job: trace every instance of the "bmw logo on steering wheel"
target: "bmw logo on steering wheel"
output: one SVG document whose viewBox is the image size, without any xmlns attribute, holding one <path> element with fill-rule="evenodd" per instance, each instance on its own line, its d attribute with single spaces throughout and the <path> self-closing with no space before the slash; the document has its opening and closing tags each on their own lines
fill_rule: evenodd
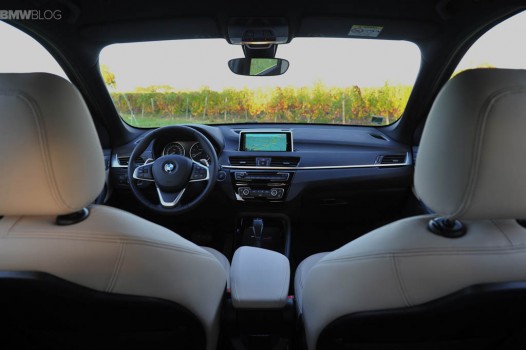
<svg viewBox="0 0 526 350">
<path fill-rule="evenodd" d="M 172 162 L 168 162 L 164 164 L 163 169 L 166 173 L 173 173 L 175 171 L 176 167 L 174 163 Z"/>
</svg>

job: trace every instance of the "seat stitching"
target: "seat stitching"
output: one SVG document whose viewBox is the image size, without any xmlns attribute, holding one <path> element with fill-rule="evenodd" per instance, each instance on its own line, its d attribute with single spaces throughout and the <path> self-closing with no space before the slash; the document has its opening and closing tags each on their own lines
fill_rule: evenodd
<svg viewBox="0 0 526 350">
<path fill-rule="evenodd" d="M 462 199 L 456 210 L 451 215 L 451 217 L 460 217 L 468 211 L 472 201 L 479 175 L 479 169 L 481 161 L 482 149 L 484 142 L 484 134 L 486 130 L 486 125 L 491 111 L 497 102 L 497 101 L 506 96 L 514 94 L 526 92 L 526 89 L 519 87 L 509 87 L 494 92 L 486 98 L 479 114 L 483 114 L 481 119 L 480 116 L 477 121 L 476 136 L 473 147 L 474 151 L 471 157 L 471 164 L 469 168 L 468 183 L 463 194 Z"/>
<path fill-rule="evenodd" d="M 177 245 L 164 242 L 137 238 L 126 238 L 116 232 L 113 237 L 111 234 L 95 233 L 91 236 L 88 232 L 68 231 L 57 232 L 55 231 L 47 231 L 43 230 L 41 231 L 33 230 L 35 231 L 15 232 L 17 236 L 11 236 L 12 239 L 18 238 L 23 239 L 27 238 L 44 239 L 52 238 L 59 239 L 76 239 L 92 241 L 104 241 L 119 242 L 124 241 L 130 243 L 144 243 L 158 245 L 178 247 Z M 200 254 L 206 256 L 210 255 L 215 258 L 214 256 L 205 251 L 206 253 L 197 252 Z M 183 247 L 178 249 L 184 249 Z"/>
<path fill-rule="evenodd" d="M 512 246 L 514 245 L 512 240 L 510 239 L 506 233 L 495 221 L 491 220 L 489 220 L 498 230 L 498 231 L 502 233 L 502 234 L 505 238 Z"/>
<path fill-rule="evenodd" d="M 392 255 L 391 259 L 393 264 L 392 264 L 398 284 L 399 290 L 406 305 L 406 306 L 410 306 L 413 305 L 407 293 L 406 292 L 405 286 L 401 277 L 400 271 L 399 270 L 398 261 L 396 256 Z"/>
<path fill-rule="evenodd" d="M 114 267 L 114 270 L 110 279 L 108 285 L 106 289 L 107 292 L 112 292 L 115 286 L 123 263 L 126 250 L 126 243 L 124 242 L 120 245 L 120 249 L 119 254 Z"/>
<path fill-rule="evenodd" d="M 436 256 L 451 255 L 489 255 L 494 254 L 498 255 L 526 253 L 526 248 L 517 249 L 516 247 L 508 247 L 507 249 L 481 250 L 467 250 L 435 251 L 400 252 L 396 252 L 396 257 L 414 257 L 436 255 Z M 390 258 L 394 253 L 392 252 L 386 252 L 384 253 L 372 254 L 342 258 L 320 261 L 319 264 L 337 264 L 355 260 L 358 261 L 372 259 Z"/>
<path fill-rule="evenodd" d="M 56 181 L 56 176 L 54 172 L 53 162 L 50 153 L 48 145 L 48 139 L 45 126 L 45 120 L 42 116 L 38 103 L 29 95 L 22 91 L 16 90 L 16 97 L 26 103 L 31 110 L 36 124 L 39 137 L 40 149 L 41 155 L 44 165 L 48 187 L 51 191 L 52 197 L 59 206 L 69 209 L 76 209 L 69 205 L 60 193 L 59 187 Z"/>
<path fill-rule="evenodd" d="M 6 230 L 1 233 L 1 236 L 4 237 L 10 237 L 10 235 L 12 232 L 12 230 L 16 225 L 23 217 L 24 216 L 18 216 L 11 224 Z"/>
<path fill-rule="evenodd" d="M 123 242 L 129 245 L 131 244 L 136 245 L 146 246 L 165 249 L 189 254 L 203 257 L 212 260 L 217 260 L 215 257 L 208 254 L 204 254 L 200 252 L 192 250 L 185 249 L 177 246 L 146 241 L 136 240 L 124 239 L 117 237 L 108 237 L 108 239 L 100 238 L 89 238 L 85 236 L 78 236 L 76 237 L 72 234 L 68 236 L 55 236 L 51 235 L 41 236 L 24 235 L 10 236 L 9 239 L 45 239 L 53 239 L 77 241 L 97 242 L 104 243 L 118 243 Z"/>
</svg>

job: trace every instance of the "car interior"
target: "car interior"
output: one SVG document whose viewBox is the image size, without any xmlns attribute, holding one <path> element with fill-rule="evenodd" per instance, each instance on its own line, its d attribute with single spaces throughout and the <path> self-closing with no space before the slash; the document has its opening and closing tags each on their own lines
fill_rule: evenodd
<svg viewBox="0 0 526 350">
<path fill-rule="evenodd" d="M 237 1 L 187 2 L 96 0 L 1 1 L 0 36 L 6 51 L 0 59 L 0 143 L 0 303 L 4 316 L 2 342 L 6 349 L 89 349 L 107 347 L 122 349 L 291 350 L 344 349 L 525 349 L 526 343 L 526 207 L 526 168 L 520 160 L 526 151 L 526 52 L 521 46 L 521 28 L 526 29 L 526 2 L 515 0 L 399 0 L 249 3 Z M 488 55 L 473 63 L 471 53 L 487 42 Z M 49 58 L 22 49 L 26 38 Z"/>
</svg>

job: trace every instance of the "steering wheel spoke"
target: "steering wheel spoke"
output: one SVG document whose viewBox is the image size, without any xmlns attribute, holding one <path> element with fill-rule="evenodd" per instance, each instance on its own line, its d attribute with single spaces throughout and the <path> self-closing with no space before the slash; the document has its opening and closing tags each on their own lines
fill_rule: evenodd
<svg viewBox="0 0 526 350">
<path fill-rule="evenodd" d="M 182 190 L 174 192 L 169 192 L 163 191 L 156 186 L 157 191 L 160 202 L 163 207 L 168 208 L 173 208 L 177 206 L 182 198 L 185 192 L 186 188 L 183 188 Z"/>
<path fill-rule="evenodd" d="M 189 182 L 195 182 L 206 181 L 210 179 L 210 175 L 209 166 L 206 166 L 198 162 L 194 161 L 193 160 L 192 169 L 192 170 Z"/>
<path fill-rule="evenodd" d="M 137 180 L 148 181 L 153 182 L 155 181 L 153 177 L 152 168 L 152 163 L 149 163 L 136 167 L 133 173 L 133 178 Z"/>
</svg>

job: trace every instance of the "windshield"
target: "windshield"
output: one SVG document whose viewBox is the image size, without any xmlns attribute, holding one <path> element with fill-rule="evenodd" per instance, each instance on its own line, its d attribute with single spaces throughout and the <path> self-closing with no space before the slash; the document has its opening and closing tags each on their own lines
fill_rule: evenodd
<svg viewBox="0 0 526 350">
<path fill-rule="evenodd" d="M 405 108 L 420 66 L 420 53 L 416 45 L 404 41 L 334 38 L 296 38 L 291 43 L 278 46 L 276 57 L 286 59 L 291 63 L 287 72 L 278 76 L 243 76 L 232 73 L 228 66 L 228 60 L 243 57 L 241 46 L 228 44 L 224 39 L 199 39 L 117 44 L 106 47 L 101 53 L 99 61 L 102 74 L 116 108 L 125 122 L 135 127 L 154 127 L 173 124 L 192 123 L 313 123 L 359 125 L 388 125 L 399 119 Z"/>
</svg>

